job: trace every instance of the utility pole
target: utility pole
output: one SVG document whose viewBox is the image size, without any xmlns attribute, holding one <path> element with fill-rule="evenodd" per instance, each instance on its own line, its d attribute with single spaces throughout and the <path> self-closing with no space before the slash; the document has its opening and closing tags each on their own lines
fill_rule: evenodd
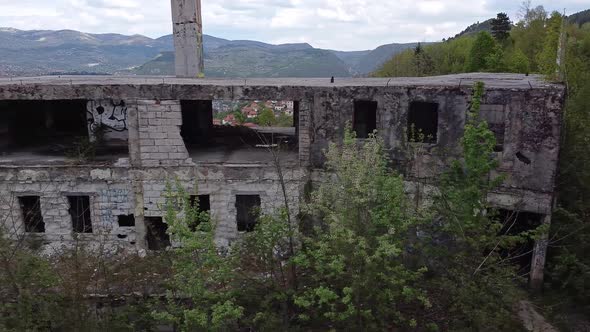
<svg viewBox="0 0 590 332">
<path fill-rule="evenodd" d="M 171 0 L 173 29 L 173 33 L 175 52 L 175 72 L 177 77 L 199 78 L 204 77 L 204 64 L 203 41 L 202 25 L 201 0 Z"/>
</svg>

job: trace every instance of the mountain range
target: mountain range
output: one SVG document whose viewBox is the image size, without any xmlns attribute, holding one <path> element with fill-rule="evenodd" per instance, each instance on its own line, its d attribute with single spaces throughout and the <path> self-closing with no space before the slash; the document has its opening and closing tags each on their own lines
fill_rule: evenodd
<svg viewBox="0 0 590 332">
<path fill-rule="evenodd" d="M 0 76 L 14 76 L 72 74 L 174 75 L 174 56 L 172 34 L 155 39 L 140 35 L 102 34 L 92 34 L 69 30 L 35 30 L 27 31 L 10 28 L 0 28 Z M 204 41 L 206 76 L 211 77 L 334 77 L 361 76 L 370 73 L 395 54 L 409 48 L 415 47 L 416 43 L 384 45 L 372 50 L 350 52 L 319 49 L 305 43 L 273 45 L 256 41 L 244 40 L 233 41 L 206 35 Z"/>
</svg>

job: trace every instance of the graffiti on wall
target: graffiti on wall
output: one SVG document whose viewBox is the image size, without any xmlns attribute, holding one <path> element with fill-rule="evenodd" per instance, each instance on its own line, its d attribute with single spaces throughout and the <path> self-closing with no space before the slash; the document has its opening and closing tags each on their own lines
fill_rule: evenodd
<svg viewBox="0 0 590 332">
<path fill-rule="evenodd" d="M 89 130 L 92 132 L 96 132 L 101 126 L 110 130 L 120 132 L 127 130 L 127 106 L 123 100 L 117 102 L 113 100 L 94 100 L 88 102 L 87 110 L 88 114 L 88 120 Z"/>
<path fill-rule="evenodd" d="M 87 121 L 89 134 L 92 139 L 96 138 L 98 130 L 102 130 L 106 141 L 126 141 L 128 136 L 127 111 L 127 107 L 124 100 L 117 101 L 110 99 L 106 99 L 104 100 L 92 100 L 87 103 Z"/>
<path fill-rule="evenodd" d="M 130 193 L 128 189 L 111 188 L 100 190 L 98 197 L 100 197 L 99 203 L 100 219 L 103 225 L 111 225 L 116 218 L 117 215 L 127 215 L 133 213 L 131 202 L 129 201 Z"/>
</svg>

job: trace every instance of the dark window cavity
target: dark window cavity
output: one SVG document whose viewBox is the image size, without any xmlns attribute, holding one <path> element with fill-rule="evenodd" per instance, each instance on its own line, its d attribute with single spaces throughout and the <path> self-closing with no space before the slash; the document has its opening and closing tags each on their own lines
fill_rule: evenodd
<svg viewBox="0 0 590 332">
<path fill-rule="evenodd" d="M 147 229 L 147 234 L 148 250 L 163 250 L 171 245 L 170 238 L 167 232 L 168 224 L 164 223 L 162 217 L 145 217 L 145 221 Z"/>
<path fill-rule="evenodd" d="M 9 153 L 14 150 L 19 151 L 33 151 L 39 153 L 49 150 L 53 153 L 64 151 L 56 151 L 69 146 L 80 137 L 88 137 L 86 114 L 86 100 L 2 100 L 0 104 L 0 150 Z"/>
<path fill-rule="evenodd" d="M 129 214 L 131 215 L 120 215 L 116 218 L 118 218 L 118 223 L 119 227 L 134 227 L 135 225 L 135 219 L 133 214 Z"/>
<path fill-rule="evenodd" d="M 89 196 L 68 196 L 69 205 L 70 205 L 69 211 L 72 221 L 73 231 L 76 233 L 92 233 L 91 211 L 90 208 L 90 200 Z"/>
<path fill-rule="evenodd" d="M 213 106 L 211 100 L 181 100 L 182 120 L 181 135 L 187 144 L 196 144 L 203 143 L 203 141 L 207 141 L 212 132 L 213 124 Z"/>
<path fill-rule="evenodd" d="M 206 212 L 204 213 L 209 213 L 210 211 L 210 196 L 208 195 L 192 195 L 190 198 L 190 203 L 192 208 L 195 208 L 195 205 L 197 205 L 197 212 L 201 213 Z M 192 231 L 195 231 L 201 220 L 200 218 L 195 219 L 197 220 L 192 221 L 190 225 L 189 226 Z"/>
<path fill-rule="evenodd" d="M 237 223 L 238 231 L 242 232 L 244 231 L 249 232 L 253 231 L 257 221 L 261 204 L 261 200 L 259 195 L 236 195 Z"/>
<path fill-rule="evenodd" d="M 198 204 L 198 211 L 201 212 L 209 212 L 210 210 L 210 196 L 208 195 L 192 195 L 190 198 L 190 202 L 192 207 L 194 207 L 197 202 Z"/>
<path fill-rule="evenodd" d="M 367 138 L 376 130 L 377 112 L 377 102 L 373 101 L 354 101 L 353 130 L 356 132 L 357 138 Z"/>
<path fill-rule="evenodd" d="M 500 209 L 497 216 L 498 221 L 502 223 L 503 227 L 500 231 L 501 234 L 514 235 L 520 234 L 527 231 L 531 231 L 541 226 L 543 215 L 530 212 Z M 513 264 L 520 268 L 520 273 L 524 274 L 530 271 L 533 254 L 534 244 L 534 239 L 527 239 L 527 240 L 502 249 L 500 253 L 503 257 Z"/>
<path fill-rule="evenodd" d="M 26 233 L 45 233 L 45 224 L 42 217 L 40 205 L 40 196 L 24 196 L 18 198 L 23 218 Z"/>
<path fill-rule="evenodd" d="M 480 119 L 486 121 L 490 130 L 493 132 L 496 138 L 496 144 L 494 148 L 494 152 L 502 152 L 503 150 L 505 129 L 504 110 L 502 105 L 481 105 L 480 112 Z"/>
<path fill-rule="evenodd" d="M 437 143 L 438 119 L 438 104 L 429 102 L 411 102 L 408 115 L 408 126 L 407 130 L 408 134 L 408 141 L 412 142 L 429 143 Z"/>
</svg>

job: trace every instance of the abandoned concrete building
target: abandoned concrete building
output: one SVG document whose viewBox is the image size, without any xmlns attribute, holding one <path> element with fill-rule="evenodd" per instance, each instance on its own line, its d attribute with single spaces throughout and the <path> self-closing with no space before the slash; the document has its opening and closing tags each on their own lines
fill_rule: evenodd
<svg viewBox="0 0 590 332">
<path fill-rule="evenodd" d="M 82 77 L 0 78 L 0 220 L 10 235 L 26 234 L 39 239 L 46 251 L 78 241 L 130 249 L 161 249 L 169 245 L 162 207 L 166 184 L 176 179 L 191 192 L 202 210 L 208 211 L 217 224 L 216 239 L 221 246 L 228 245 L 243 233 L 252 229 L 256 221 L 250 212 L 254 206 L 268 212 L 284 204 L 277 164 L 278 160 L 291 208 L 296 212 L 307 187 L 323 178 L 324 151 L 330 142 L 341 141 L 348 122 L 362 140 L 375 130 L 385 141 L 393 166 L 405 175 L 408 193 L 414 197 L 428 197 L 415 193 L 432 191 L 436 178 L 444 171 L 449 159 L 458 156 L 474 82 L 483 81 L 486 89 L 480 112 L 498 138 L 495 155 L 506 179 L 501 187 L 488 197 L 491 204 L 506 211 L 518 211 L 518 224 L 523 226 L 550 223 L 559 150 L 561 123 L 565 86 L 545 82 L 541 77 L 510 74 L 468 74 L 423 78 L 367 79 L 239 79 L 196 79 L 202 71 L 202 50 L 193 40 L 201 38 L 200 0 L 172 0 L 178 77 Z M 239 101 L 272 100 L 293 102 L 293 125 L 287 128 L 264 127 L 254 128 L 213 125 L 213 102 L 220 100 Z M 538 240 L 527 257 L 533 282 L 542 280 L 547 240 Z M 425 135 L 416 139 L 410 134 L 417 131 Z"/>
<path fill-rule="evenodd" d="M 507 210 L 522 211 L 528 223 L 550 222 L 558 154 L 564 87 L 544 82 L 539 77 L 507 74 L 467 74 L 452 76 L 404 79 L 348 79 L 330 83 L 329 79 L 204 80 L 172 78 L 81 77 L 0 79 L 0 188 L 3 198 L 0 208 L 0 219 L 13 221 L 10 229 L 36 234 L 49 246 L 68 243 L 76 233 L 78 239 L 108 243 L 124 247 L 157 249 L 166 244 L 162 206 L 166 182 L 177 178 L 189 189 L 198 188 L 195 197 L 218 223 L 217 239 L 224 246 L 252 227 L 246 211 L 256 205 L 268 212 L 283 202 L 273 155 L 266 148 L 281 142 L 280 161 L 292 208 L 296 210 L 305 186 L 322 176 L 323 152 L 328 144 L 342 139 L 346 123 L 350 122 L 361 140 L 374 130 L 385 140 L 395 167 L 405 174 L 410 192 L 419 184 L 425 192 L 444 168 L 447 158 L 457 155 L 474 81 L 485 81 L 486 90 L 481 113 L 497 136 L 496 156 L 500 163 L 500 171 L 508 175 L 502 187 L 488 198 L 493 205 Z M 276 130 L 212 126 L 212 100 L 293 100 L 295 110 L 293 127 Z M 71 155 L 72 142 L 92 141 L 99 131 L 102 137 L 92 160 L 82 161 Z M 414 142 L 407 136 L 410 125 L 426 134 L 423 140 Z M 542 243 L 537 245 L 535 258 L 543 266 L 544 248 Z M 422 153 L 415 155 L 409 154 L 411 146 L 419 146 Z"/>
</svg>

